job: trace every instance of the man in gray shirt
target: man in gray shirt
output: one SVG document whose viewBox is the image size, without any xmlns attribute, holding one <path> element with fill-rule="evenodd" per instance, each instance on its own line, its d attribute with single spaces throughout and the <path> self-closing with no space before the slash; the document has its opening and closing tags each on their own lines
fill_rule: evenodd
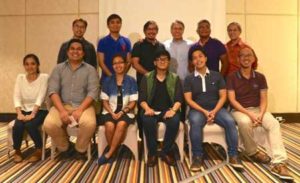
<svg viewBox="0 0 300 183">
<path fill-rule="evenodd" d="M 85 159 L 85 155 L 90 140 L 96 128 L 96 123 L 95 110 L 92 104 L 94 100 L 97 100 L 99 91 L 99 78 L 95 69 L 87 63 L 83 62 L 84 50 L 82 41 L 78 39 L 72 39 L 69 43 L 67 49 L 68 60 L 57 65 L 54 69 L 48 81 L 48 94 L 54 105 L 50 110 L 44 122 L 44 128 L 46 132 L 52 139 L 58 148 L 64 155 L 69 156 L 73 154 L 74 150 L 73 145 L 69 142 L 66 130 L 67 126 L 76 122 L 79 128 L 76 145 L 75 143 L 76 157 L 79 159 Z"/>
<path fill-rule="evenodd" d="M 73 38 L 71 39 L 80 39 L 82 42 L 84 46 L 84 52 L 85 52 L 83 61 L 91 65 L 96 69 L 97 69 L 97 61 L 95 48 L 93 44 L 88 41 L 84 39 L 84 35 L 88 24 L 86 20 L 79 18 L 81 19 L 75 19 L 72 24 Z M 61 45 L 58 56 L 57 62 L 58 64 L 63 62 L 67 60 L 68 58 L 67 54 L 67 50 L 70 40 L 68 40 Z"/>
</svg>

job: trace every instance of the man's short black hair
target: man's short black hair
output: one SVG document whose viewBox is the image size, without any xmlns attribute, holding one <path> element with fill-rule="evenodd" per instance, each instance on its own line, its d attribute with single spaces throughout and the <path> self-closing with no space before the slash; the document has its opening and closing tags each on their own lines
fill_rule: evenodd
<svg viewBox="0 0 300 183">
<path fill-rule="evenodd" d="M 166 50 L 157 50 L 159 51 L 155 52 L 155 60 L 160 57 L 163 56 L 167 56 L 168 60 L 172 59 L 171 58 L 170 53 Z"/>
<path fill-rule="evenodd" d="M 147 21 L 144 25 L 143 30 L 145 32 L 148 27 L 152 24 L 156 26 L 157 32 L 158 30 L 158 26 L 156 22 L 152 20 Z"/>
<path fill-rule="evenodd" d="M 87 21 L 81 18 L 77 19 L 75 19 L 72 24 L 73 27 L 75 24 L 75 23 L 80 22 L 82 22 L 85 26 L 86 29 L 88 25 Z"/>
<path fill-rule="evenodd" d="M 203 48 L 199 47 L 194 47 L 196 48 L 192 48 L 191 51 L 190 51 L 188 56 L 189 62 L 191 62 L 193 58 L 193 53 L 197 51 L 198 51 L 202 52 L 205 57 L 207 57 L 207 53 L 206 52 Z"/>
<path fill-rule="evenodd" d="M 107 21 L 107 26 L 111 20 L 115 19 L 119 19 L 122 24 L 122 18 L 117 14 L 110 14 L 112 15 L 108 16 Z"/>
<path fill-rule="evenodd" d="M 67 49 L 68 51 L 72 43 L 76 43 L 74 42 L 81 44 L 83 51 L 85 52 L 84 46 L 83 42 L 79 39 L 74 39 L 76 38 L 72 39 L 71 39 L 68 44 L 67 47 Z"/>
</svg>

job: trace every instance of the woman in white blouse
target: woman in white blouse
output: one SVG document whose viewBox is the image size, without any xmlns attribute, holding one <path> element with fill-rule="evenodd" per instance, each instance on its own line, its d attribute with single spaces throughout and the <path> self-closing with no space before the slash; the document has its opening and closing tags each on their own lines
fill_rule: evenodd
<svg viewBox="0 0 300 183">
<path fill-rule="evenodd" d="M 26 130 L 34 142 L 36 150 L 31 156 L 28 161 L 33 162 L 40 160 L 42 155 L 42 140 L 39 128 L 42 124 L 48 112 L 44 101 L 47 89 L 48 74 L 44 74 L 40 73 L 39 67 L 40 63 L 38 57 L 33 54 L 29 54 L 24 57 L 23 61 L 23 65 L 27 74 L 19 74 L 16 81 L 14 91 L 14 104 L 17 114 L 17 118 L 13 127 L 13 144 L 15 150 L 14 161 L 17 163 L 23 160 L 22 154 L 20 150 L 24 131 Z"/>
</svg>

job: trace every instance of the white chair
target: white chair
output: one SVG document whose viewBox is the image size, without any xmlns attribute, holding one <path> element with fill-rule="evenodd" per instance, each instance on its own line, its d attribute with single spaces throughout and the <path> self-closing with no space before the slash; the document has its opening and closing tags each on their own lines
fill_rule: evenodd
<svg viewBox="0 0 300 183">
<path fill-rule="evenodd" d="M 71 137 L 77 137 L 79 129 L 78 127 L 67 127 L 67 134 Z M 50 137 L 51 145 L 51 159 L 54 159 L 56 150 L 56 146 L 54 142 L 53 142 L 51 138 Z M 91 158 L 91 143 L 90 141 L 88 145 L 87 154 L 88 160 L 92 159 Z M 42 160 L 46 159 L 45 158 L 45 145 L 46 147 L 45 142 L 42 149 L 43 150 L 42 153 Z M 43 141 L 46 142 L 46 134 L 44 130 L 43 131 Z"/>
<path fill-rule="evenodd" d="M 227 149 L 227 145 L 225 136 L 225 132 L 223 128 L 218 125 L 214 123 L 213 124 L 207 125 L 204 126 L 203 131 L 203 142 L 219 144 L 220 145 L 223 147 L 226 153 L 226 161 L 227 163 L 229 159 Z M 190 134 L 190 125 L 188 121 L 188 119 L 185 123 L 187 128 L 188 143 L 189 147 L 189 153 L 190 163 L 192 163 L 192 150 L 190 137 L 189 132 Z"/>
<path fill-rule="evenodd" d="M 175 142 L 177 144 L 179 151 L 180 157 L 180 161 L 183 162 L 184 156 L 184 125 L 180 121 L 179 128 Z M 158 122 L 157 128 L 158 128 L 157 139 L 160 143 L 161 142 L 164 140 L 164 137 L 166 129 L 166 125 L 162 122 Z M 144 138 L 144 152 L 145 162 L 147 162 L 147 158 L 148 152 L 147 144 L 145 134 L 143 134 Z"/>
<path fill-rule="evenodd" d="M 10 157 L 10 153 L 13 149 L 13 136 L 12 138 L 13 132 L 13 127 L 15 123 L 15 120 L 14 120 L 10 122 L 9 122 L 7 126 L 7 153 L 8 157 Z M 26 146 L 27 147 L 29 146 L 28 142 L 32 139 L 31 138 L 27 131 L 25 131 L 23 136 L 23 140 L 25 140 Z M 44 140 L 43 143 L 45 142 Z"/>
<path fill-rule="evenodd" d="M 138 134 L 137 125 L 135 124 L 130 124 L 127 129 L 127 133 L 125 138 L 122 144 L 126 145 L 132 152 L 135 158 L 135 160 L 138 160 Z M 103 154 L 104 150 L 107 145 L 107 143 L 105 135 L 105 127 L 104 125 L 100 125 L 98 128 L 97 140 L 98 146 L 98 157 L 99 157 Z"/>
</svg>

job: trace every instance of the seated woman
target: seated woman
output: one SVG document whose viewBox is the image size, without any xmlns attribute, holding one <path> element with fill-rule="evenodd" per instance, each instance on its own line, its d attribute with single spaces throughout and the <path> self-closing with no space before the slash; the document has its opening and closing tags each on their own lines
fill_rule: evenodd
<svg viewBox="0 0 300 183">
<path fill-rule="evenodd" d="M 235 126 L 235 122 L 230 114 L 223 106 L 226 100 L 226 87 L 225 82 L 220 73 L 208 69 L 206 65 L 207 60 L 207 56 L 205 52 L 202 48 L 196 48 L 190 51 L 189 59 L 192 63 L 194 67 L 194 72 L 190 75 L 186 77 L 184 84 L 184 96 L 187 103 L 190 107 L 188 118 L 191 126 L 190 137 L 192 146 L 193 160 L 190 169 L 193 171 L 200 171 L 201 169 L 204 151 L 202 146 L 203 138 L 203 129 L 206 124 L 211 124 L 215 123 L 224 128 L 226 140 L 228 147 L 229 161 L 230 165 L 237 169 L 242 169 L 243 167 L 239 159 L 237 150 L 238 146 L 238 134 Z"/>
<path fill-rule="evenodd" d="M 17 118 L 13 127 L 13 144 L 15 151 L 14 158 L 14 162 L 18 163 L 22 161 L 23 159 L 20 149 L 24 132 L 26 130 L 34 142 L 36 150 L 31 156 L 28 161 L 31 162 L 35 162 L 41 159 L 42 153 L 42 141 L 41 134 L 39 129 L 43 122 L 48 112 L 45 104 L 44 99 L 46 94 L 48 78 L 48 74 L 41 74 L 39 68 L 40 63 L 39 58 L 33 54 L 29 54 L 24 57 L 23 61 L 23 65 L 27 74 L 19 74 L 16 81 L 14 91 L 14 104 L 17 114 Z"/>
<path fill-rule="evenodd" d="M 101 165 L 112 161 L 115 153 L 118 147 L 125 138 L 126 132 L 128 125 L 134 123 L 135 119 L 135 115 L 133 114 L 133 110 L 135 106 L 138 99 L 138 92 L 137 85 L 135 79 L 130 76 L 126 75 L 126 65 L 125 58 L 120 54 L 115 54 L 112 60 L 112 63 L 115 74 L 107 78 L 103 82 L 102 89 L 100 97 L 103 102 L 103 110 L 102 115 L 100 118 L 100 125 L 103 124 L 105 125 L 105 133 L 109 148 L 107 152 L 104 152 L 102 156 L 98 160 L 98 164 Z"/>
</svg>

